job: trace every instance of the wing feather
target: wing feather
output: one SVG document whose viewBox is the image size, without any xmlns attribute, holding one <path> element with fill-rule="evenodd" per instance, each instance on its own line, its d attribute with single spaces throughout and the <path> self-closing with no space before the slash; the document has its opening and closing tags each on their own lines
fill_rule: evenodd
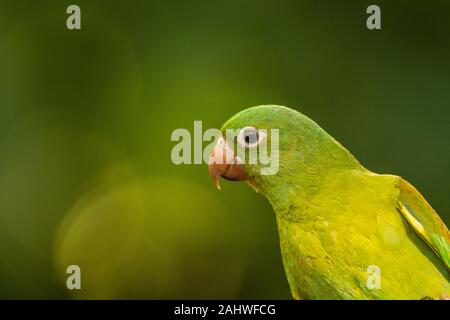
<svg viewBox="0 0 450 320">
<path fill-rule="evenodd" d="M 448 228 L 433 209 L 419 192 L 413 186 L 401 178 L 397 187 L 400 191 L 398 199 L 398 210 L 402 215 L 411 227 L 435 253 L 443 262 L 450 272 L 450 237 Z"/>
</svg>

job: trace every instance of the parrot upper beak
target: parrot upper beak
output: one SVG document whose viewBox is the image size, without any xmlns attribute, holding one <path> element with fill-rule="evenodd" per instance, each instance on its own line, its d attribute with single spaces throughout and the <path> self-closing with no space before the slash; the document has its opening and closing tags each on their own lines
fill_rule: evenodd
<svg viewBox="0 0 450 320">
<path fill-rule="evenodd" d="M 216 188 L 220 191 L 219 176 L 220 176 L 228 180 L 239 181 L 245 180 L 248 178 L 243 162 L 239 157 L 235 155 L 233 151 L 228 145 L 222 137 L 220 137 L 217 142 L 210 156 L 209 161 L 209 173 Z"/>
</svg>

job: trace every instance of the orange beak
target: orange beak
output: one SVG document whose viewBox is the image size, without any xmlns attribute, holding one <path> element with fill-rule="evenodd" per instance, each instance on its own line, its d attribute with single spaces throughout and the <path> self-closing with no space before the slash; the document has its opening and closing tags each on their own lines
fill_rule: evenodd
<svg viewBox="0 0 450 320">
<path fill-rule="evenodd" d="M 220 137 L 217 142 L 210 156 L 209 161 L 209 173 L 211 177 L 213 183 L 218 190 L 220 190 L 219 176 L 228 180 L 239 181 L 246 180 L 248 177 L 242 160 L 234 154 L 233 150 L 231 149 L 222 137 Z"/>
</svg>

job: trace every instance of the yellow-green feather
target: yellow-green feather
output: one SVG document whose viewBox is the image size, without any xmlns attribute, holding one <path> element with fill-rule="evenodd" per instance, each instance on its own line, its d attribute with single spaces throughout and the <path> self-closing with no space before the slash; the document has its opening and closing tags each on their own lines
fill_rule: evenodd
<svg viewBox="0 0 450 320">
<path fill-rule="evenodd" d="M 420 299 L 424 297 L 437 298 L 450 292 L 449 275 L 443 263 L 416 233 L 396 209 L 396 203 L 399 193 L 396 186 L 401 178 L 387 175 L 377 175 L 367 172 L 353 172 L 331 175 L 325 180 L 320 192 L 313 197 L 306 206 L 302 201 L 293 201 L 292 212 L 277 212 L 282 252 L 286 270 L 294 297 L 308 299 Z M 381 273 L 380 289 L 372 289 L 366 284 L 370 275 L 367 271 L 370 265 L 379 266 Z"/>
<path fill-rule="evenodd" d="M 224 125 L 223 130 L 230 128 L 236 129 L 248 126 L 267 129 L 280 129 L 280 168 L 277 174 L 272 176 L 259 175 L 259 165 L 245 165 L 250 177 L 249 184 L 269 200 L 275 211 L 278 225 L 283 262 L 293 297 L 297 299 L 420 299 L 426 297 L 437 298 L 450 292 L 448 261 L 449 236 L 447 228 L 434 211 L 415 189 L 399 177 L 391 175 L 379 175 L 366 170 L 353 155 L 310 119 L 296 111 L 285 107 L 271 105 L 249 108 L 234 116 Z M 374 288 L 368 285 L 368 278 L 372 275 L 367 271 L 371 265 L 380 269 L 380 288 Z"/>
<path fill-rule="evenodd" d="M 448 270 L 450 270 L 450 261 L 449 257 L 450 251 L 450 239 L 449 232 L 446 226 L 433 209 L 418 191 L 414 187 L 401 178 L 397 187 L 400 191 L 398 202 L 398 209 L 414 230 L 427 244 L 437 255 L 443 262 Z"/>
</svg>

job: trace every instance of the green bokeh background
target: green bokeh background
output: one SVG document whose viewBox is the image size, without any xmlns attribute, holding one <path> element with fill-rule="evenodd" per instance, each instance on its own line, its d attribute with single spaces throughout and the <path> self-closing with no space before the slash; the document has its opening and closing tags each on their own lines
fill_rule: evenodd
<svg viewBox="0 0 450 320">
<path fill-rule="evenodd" d="M 291 298 L 282 267 L 274 215 L 267 201 L 242 183 L 222 182 L 222 193 L 212 187 L 205 164 L 177 166 L 171 162 L 171 132 L 177 128 L 193 129 L 193 120 L 202 120 L 204 128 L 220 127 L 225 120 L 245 107 L 261 104 L 279 104 L 296 108 L 313 119 L 354 153 L 361 162 L 374 172 L 399 174 L 415 184 L 446 222 L 450 222 L 449 184 L 450 46 L 450 3 L 446 1 L 375 1 L 382 9 L 382 30 L 370 31 L 365 27 L 368 1 L 132 1 L 60 1 L 1 1 L 0 6 L 0 298 Z M 66 27 L 66 7 L 78 3 L 82 12 L 82 31 L 69 31 Z M 66 268 L 73 263 L 82 269 L 82 291 L 66 290 Z"/>
</svg>

